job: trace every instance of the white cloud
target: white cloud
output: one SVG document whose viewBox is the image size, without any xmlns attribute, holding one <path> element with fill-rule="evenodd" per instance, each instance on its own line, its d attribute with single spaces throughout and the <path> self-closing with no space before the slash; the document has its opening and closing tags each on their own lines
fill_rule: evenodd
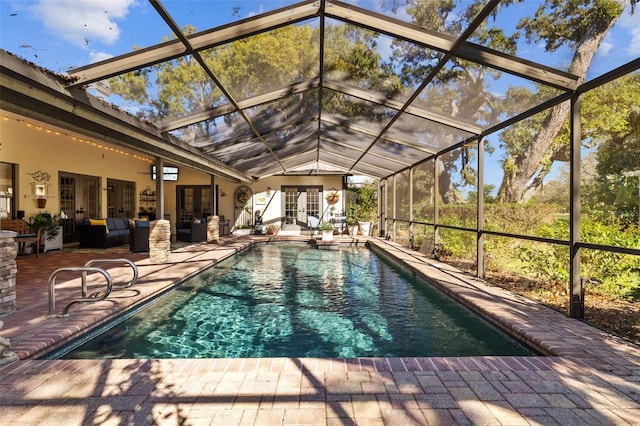
<svg viewBox="0 0 640 426">
<path fill-rule="evenodd" d="M 633 16 L 630 12 L 630 8 L 627 8 L 620 17 L 618 23 L 620 27 L 629 33 L 629 43 L 626 47 L 627 53 L 632 57 L 640 55 L 640 27 L 637 9 Z"/>
<path fill-rule="evenodd" d="M 93 63 L 108 59 L 112 57 L 113 57 L 113 55 L 103 52 L 93 51 L 89 53 L 90 59 L 90 63 Z"/>
<path fill-rule="evenodd" d="M 56 1 L 40 0 L 32 9 L 35 18 L 41 20 L 48 31 L 65 40 L 75 45 L 91 48 L 93 43 L 112 44 L 118 40 L 120 33 L 116 20 L 125 18 L 130 8 L 136 0 L 60 0 Z"/>
<path fill-rule="evenodd" d="M 605 37 L 598 49 L 597 54 L 600 57 L 606 57 L 613 52 L 615 45 L 610 31 Z"/>
</svg>

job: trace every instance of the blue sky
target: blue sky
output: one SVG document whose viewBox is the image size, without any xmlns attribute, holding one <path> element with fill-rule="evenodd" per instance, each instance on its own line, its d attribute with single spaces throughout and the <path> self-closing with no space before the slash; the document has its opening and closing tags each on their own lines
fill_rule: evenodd
<svg viewBox="0 0 640 426">
<path fill-rule="evenodd" d="M 58 72 L 129 52 L 136 46 L 143 47 L 154 45 L 170 34 L 170 30 L 146 0 L 0 0 L 1 47 L 44 67 Z M 245 0 L 185 1 L 168 0 L 162 3 L 180 25 L 191 24 L 202 30 L 217 26 L 293 3 L 292 1 L 249 1 Z"/>
<path fill-rule="evenodd" d="M 67 70 L 131 51 L 134 46 L 144 47 L 156 44 L 170 34 L 170 30 L 146 0 L 0 0 L 0 47 L 50 70 L 63 73 Z M 295 1 L 277 0 L 194 0 L 190 1 L 164 0 L 162 4 L 180 25 L 192 24 L 200 31 L 295 3 Z M 618 66 L 640 57 L 640 10 L 633 16 L 627 10 L 604 41 L 590 68 L 588 79 L 596 77 Z M 544 46 L 523 44 L 518 49 L 526 58 L 546 65 L 564 67 L 570 60 L 570 52 L 566 49 L 551 53 L 544 52 Z M 532 13 L 543 0 L 527 0 L 497 14 L 495 22 L 507 29 L 512 28 L 521 16 Z M 493 166 L 487 168 L 487 183 L 499 183 L 502 175 L 498 162 L 500 155 L 499 151 L 487 159 Z M 349 0 L 349 2 L 378 11 L 382 2 L 378 0 Z M 391 50 L 381 41 L 381 53 Z M 396 16 L 401 19 L 406 15 L 401 12 Z M 471 0 L 461 0 L 464 6 Z M 387 0 L 386 5 L 392 4 Z"/>
</svg>

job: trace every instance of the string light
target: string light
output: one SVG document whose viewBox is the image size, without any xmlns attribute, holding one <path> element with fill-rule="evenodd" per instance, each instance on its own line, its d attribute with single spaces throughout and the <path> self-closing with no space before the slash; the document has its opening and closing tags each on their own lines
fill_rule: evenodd
<svg viewBox="0 0 640 426">
<path fill-rule="evenodd" d="M 85 143 L 94 147 L 137 159 L 152 164 L 153 160 L 143 156 L 125 151 L 120 149 L 97 142 L 83 139 L 71 134 L 48 128 L 39 125 L 35 128 L 38 130 L 44 130 L 50 134 L 52 133 L 57 136 L 65 136 L 75 142 Z M 6 122 L 12 119 L 17 122 L 22 123 L 28 127 L 34 127 L 32 123 L 25 120 L 4 115 L 3 118 Z"/>
</svg>

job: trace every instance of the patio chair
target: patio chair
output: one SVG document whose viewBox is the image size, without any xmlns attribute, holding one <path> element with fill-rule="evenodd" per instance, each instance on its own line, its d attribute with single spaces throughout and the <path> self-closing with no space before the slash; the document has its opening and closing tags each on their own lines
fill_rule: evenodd
<svg viewBox="0 0 640 426">
<path fill-rule="evenodd" d="M 225 219 L 224 215 L 220 215 L 219 218 L 219 235 L 221 236 L 225 236 L 229 234 L 229 220 L 225 220 Z"/>
<path fill-rule="evenodd" d="M 319 229 L 320 223 L 320 219 L 317 217 L 312 215 L 308 215 L 307 218 L 307 226 L 310 231 L 311 235 L 314 235 L 317 230 Z"/>
<path fill-rule="evenodd" d="M 176 224 L 177 238 L 176 236 L 177 241 L 188 242 L 201 242 L 206 241 L 207 237 L 207 224 L 200 222 L 182 222 Z"/>
<path fill-rule="evenodd" d="M 39 257 L 41 234 L 41 230 L 39 227 L 36 233 L 31 233 L 29 226 L 23 219 L 2 219 L 0 222 L 0 229 L 3 230 L 13 231 L 18 234 L 14 239 L 15 242 L 18 248 L 18 253 L 25 254 L 27 243 L 36 243 L 36 257 Z"/>
</svg>

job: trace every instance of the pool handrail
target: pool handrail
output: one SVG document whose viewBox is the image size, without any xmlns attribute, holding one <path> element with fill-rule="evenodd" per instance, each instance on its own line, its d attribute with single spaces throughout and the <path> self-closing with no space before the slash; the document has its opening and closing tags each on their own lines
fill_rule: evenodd
<svg viewBox="0 0 640 426">
<path fill-rule="evenodd" d="M 127 283 L 122 285 L 115 285 L 112 287 L 116 288 L 121 289 L 130 287 L 136 283 L 139 275 L 137 266 L 133 262 L 129 260 L 124 258 L 110 259 L 93 259 L 87 262 L 83 267 L 90 267 L 96 263 L 125 263 L 129 265 L 133 270 L 133 279 Z"/>
<path fill-rule="evenodd" d="M 65 267 L 57 269 L 50 275 L 49 282 L 49 311 L 48 318 L 65 317 L 69 317 L 68 310 L 74 303 L 87 302 L 95 302 L 103 300 L 111 293 L 113 286 L 113 281 L 111 275 L 103 269 L 95 267 Z M 55 291 L 54 289 L 56 276 L 62 272 L 81 272 L 82 280 L 82 297 L 70 300 L 65 306 L 61 314 L 59 315 L 55 313 Z M 100 291 L 93 293 L 87 297 L 87 289 L 86 278 L 88 272 L 96 272 L 101 274 L 107 280 L 107 286 L 106 290 Z"/>
</svg>

